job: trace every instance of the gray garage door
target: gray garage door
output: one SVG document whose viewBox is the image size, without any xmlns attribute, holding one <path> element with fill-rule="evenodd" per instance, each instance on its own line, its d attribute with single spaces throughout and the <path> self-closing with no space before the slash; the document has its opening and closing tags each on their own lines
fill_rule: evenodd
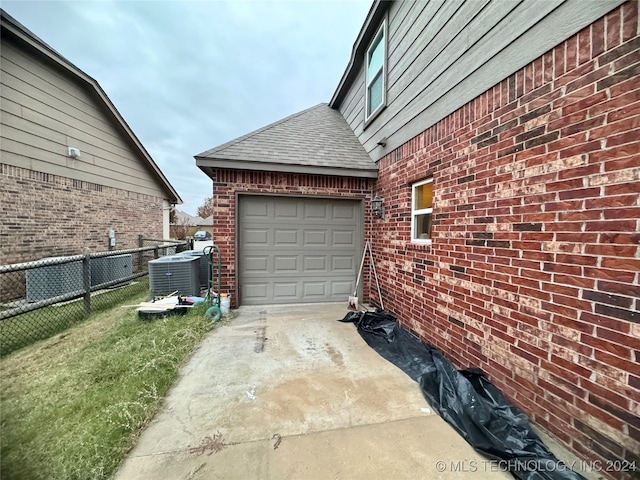
<svg viewBox="0 0 640 480">
<path fill-rule="evenodd" d="M 239 221 L 239 291 L 241 305 L 311 302 L 346 301 L 353 290 L 362 252 L 362 220 L 360 201 L 289 197 L 261 196 L 240 196 L 238 217 Z"/>
</svg>

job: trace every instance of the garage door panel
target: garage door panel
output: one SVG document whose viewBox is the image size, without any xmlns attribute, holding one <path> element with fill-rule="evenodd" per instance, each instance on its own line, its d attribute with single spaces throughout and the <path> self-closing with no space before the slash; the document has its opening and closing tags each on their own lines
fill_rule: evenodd
<svg viewBox="0 0 640 480">
<path fill-rule="evenodd" d="M 255 220 L 256 219 L 263 219 L 268 218 L 268 204 L 265 202 L 251 202 L 246 205 L 245 208 L 244 214 L 246 218 Z"/>
<path fill-rule="evenodd" d="M 264 246 L 269 244 L 269 230 L 265 228 L 260 229 L 246 229 L 244 232 L 244 237 L 246 245 L 255 245 Z"/>
<path fill-rule="evenodd" d="M 290 246 L 294 245 L 298 245 L 299 237 L 299 231 L 292 229 L 274 229 L 274 241 L 275 246 L 283 245 Z"/>
<path fill-rule="evenodd" d="M 351 273 L 355 272 L 355 262 L 353 256 L 341 256 L 335 255 L 331 257 L 332 272 Z"/>
<path fill-rule="evenodd" d="M 273 295 L 274 300 L 281 299 L 279 300 L 285 299 L 296 300 L 298 297 L 298 282 L 279 282 L 275 281 L 273 285 L 274 290 Z"/>
<path fill-rule="evenodd" d="M 274 206 L 274 217 L 276 220 L 287 219 L 297 219 L 299 216 L 299 205 L 293 203 L 277 202 L 273 204 Z"/>
<path fill-rule="evenodd" d="M 245 283 L 243 286 L 244 294 L 249 298 L 253 299 L 257 302 L 261 301 L 268 302 L 270 295 L 268 295 L 269 285 L 266 281 L 262 283 Z"/>
<path fill-rule="evenodd" d="M 268 271 L 268 264 L 269 256 L 245 256 L 245 267 L 247 271 L 258 272 L 264 272 Z"/>
<path fill-rule="evenodd" d="M 336 204 L 332 206 L 332 216 L 333 220 L 338 221 L 342 221 L 346 220 L 358 223 L 356 217 L 357 211 L 349 205 Z"/>
<path fill-rule="evenodd" d="M 355 236 L 356 232 L 352 230 L 351 231 L 343 230 L 334 230 L 331 232 L 332 238 L 332 245 L 337 246 L 345 245 L 346 246 L 350 246 L 354 245 L 355 241 Z"/>
<path fill-rule="evenodd" d="M 238 248 L 238 269 L 241 304 L 254 304 L 343 301 L 345 297 L 353 293 L 361 253 L 362 237 L 361 202 L 350 200 L 256 196 L 240 196 L 238 212 L 239 231 Z"/>
<path fill-rule="evenodd" d="M 327 242 L 327 238 L 328 236 L 326 230 L 304 230 L 303 234 L 304 236 L 304 246 L 324 246 L 328 245 Z"/>
<path fill-rule="evenodd" d="M 311 298 L 320 299 L 326 297 L 327 293 L 327 282 L 311 282 L 307 281 L 303 283 L 303 292 L 304 298 L 313 299 Z"/>
<path fill-rule="evenodd" d="M 327 272 L 327 262 L 326 256 L 304 256 L 304 272 Z"/>
<path fill-rule="evenodd" d="M 284 256 L 276 255 L 273 257 L 274 261 L 274 271 L 273 273 L 277 274 L 281 272 L 298 272 L 299 256 Z"/>
<path fill-rule="evenodd" d="M 355 286 L 353 281 L 343 280 L 345 281 L 334 281 L 330 282 L 330 288 L 331 296 L 335 298 L 339 298 L 348 295 L 352 295 L 354 290 Z"/>
<path fill-rule="evenodd" d="M 311 204 L 307 202 L 304 206 L 304 219 L 307 220 L 311 219 L 313 220 L 324 219 L 328 219 L 328 210 L 326 205 L 321 203 L 315 203 Z"/>
</svg>

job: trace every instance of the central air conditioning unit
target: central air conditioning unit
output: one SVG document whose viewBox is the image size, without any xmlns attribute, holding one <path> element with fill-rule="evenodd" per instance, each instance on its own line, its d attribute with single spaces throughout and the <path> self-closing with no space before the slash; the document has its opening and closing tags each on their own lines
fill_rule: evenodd
<svg viewBox="0 0 640 480">
<path fill-rule="evenodd" d="M 166 256 L 148 262 L 150 284 L 150 288 L 152 296 L 165 296 L 177 291 L 177 295 L 186 296 L 199 296 L 200 292 L 200 258 L 193 256 Z"/>
<path fill-rule="evenodd" d="M 208 287 L 208 274 L 209 262 L 208 258 L 204 254 L 203 249 L 195 250 L 187 250 L 179 253 L 174 256 L 199 257 L 199 279 L 201 287 Z"/>
<path fill-rule="evenodd" d="M 26 271 L 26 300 L 31 303 L 49 299 L 58 296 L 76 292 L 81 293 L 84 289 L 82 260 L 76 261 L 47 265 L 30 269 Z M 60 260 L 67 257 L 50 257 L 39 260 L 43 262 Z"/>
<path fill-rule="evenodd" d="M 122 254 L 118 255 L 91 258 L 90 262 L 91 272 L 91 286 L 103 284 L 109 282 L 113 282 L 122 279 L 128 279 L 132 276 L 133 272 L 132 266 L 133 262 L 132 254 Z M 130 281 L 130 279 L 122 282 L 124 283 Z M 109 286 L 113 287 L 119 284 Z"/>
</svg>

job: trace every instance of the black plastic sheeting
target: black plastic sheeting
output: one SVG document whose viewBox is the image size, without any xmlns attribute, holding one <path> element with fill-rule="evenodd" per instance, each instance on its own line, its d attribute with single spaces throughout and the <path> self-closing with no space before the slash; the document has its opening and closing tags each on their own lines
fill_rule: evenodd
<svg viewBox="0 0 640 480">
<path fill-rule="evenodd" d="M 451 362 L 445 358 L 440 350 L 420 340 L 402 327 L 389 312 L 380 311 L 376 312 L 350 312 L 341 321 L 354 323 L 363 339 L 384 358 L 397 366 L 419 383 L 423 393 L 432 408 L 460 434 L 475 450 L 498 462 L 501 469 L 509 470 L 516 479 L 531 480 L 576 480 L 584 478 L 556 458 L 532 429 L 526 415 L 517 407 L 509 402 L 499 389 L 490 382 L 480 369 L 457 370 Z"/>
</svg>

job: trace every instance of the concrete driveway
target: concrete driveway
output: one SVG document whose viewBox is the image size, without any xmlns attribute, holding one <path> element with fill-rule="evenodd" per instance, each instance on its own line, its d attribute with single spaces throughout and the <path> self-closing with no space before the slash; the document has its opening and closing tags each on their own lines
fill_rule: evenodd
<svg viewBox="0 0 640 480">
<path fill-rule="evenodd" d="M 352 324 L 338 322 L 347 312 L 345 303 L 331 304 L 242 307 L 234 319 L 210 333 L 182 371 L 181 378 L 166 400 L 164 407 L 144 432 L 115 477 L 119 480 L 148 479 L 408 479 L 513 478 L 478 454 L 430 408 L 416 383 L 366 345 Z"/>
</svg>

